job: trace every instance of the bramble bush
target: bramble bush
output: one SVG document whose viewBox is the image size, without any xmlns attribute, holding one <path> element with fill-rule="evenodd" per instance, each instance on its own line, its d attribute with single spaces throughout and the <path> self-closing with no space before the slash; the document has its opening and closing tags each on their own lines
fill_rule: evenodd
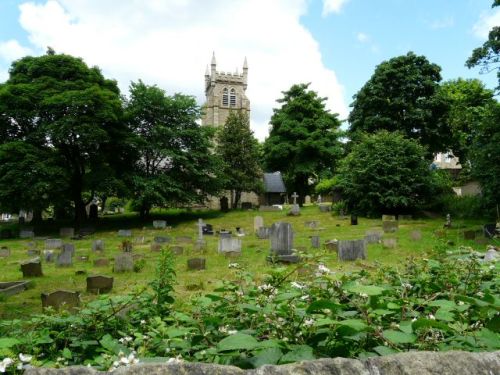
<svg viewBox="0 0 500 375">
<path fill-rule="evenodd" d="M 176 311 L 172 308 L 175 277 L 171 253 L 163 254 L 159 263 L 157 275 L 150 288 L 122 297 L 102 297 L 88 304 L 75 315 L 51 312 L 33 317 L 27 321 L 14 320 L 0 322 L 0 366 L 13 373 L 26 366 L 62 366 L 82 364 L 106 370 L 139 362 L 182 360 L 236 365 L 242 368 L 254 368 L 266 364 L 281 364 L 310 359 L 336 356 L 361 358 L 413 350 L 442 351 L 446 350 L 491 351 L 499 349 L 500 307 L 498 265 L 483 263 L 471 249 L 461 249 L 454 253 L 437 252 L 434 259 L 408 259 L 402 268 L 384 267 L 372 272 L 362 271 L 340 274 L 331 271 L 314 257 L 301 264 L 303 279 L 290 280 L 297 275 L 296 269 L 278 267 L 261 283 L 256 283 L 253 276 L 235 262 L 229 265 L 237 276 L 234 280 L 222 280 L 214 291 L 194 298 L 187 309 Z"/>
</svg>

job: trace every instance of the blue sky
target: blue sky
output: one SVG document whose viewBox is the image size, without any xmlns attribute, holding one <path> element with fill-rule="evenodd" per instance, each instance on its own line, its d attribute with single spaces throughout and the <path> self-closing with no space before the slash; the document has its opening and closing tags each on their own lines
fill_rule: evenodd
<svg viewBox="0 0 500 375">
<path fill-rule="evenodd" d="M 500 9 L 491 9 L 491 0 L 200 0 L 0 0 L 0 82 L 8 78 L 7 72 L 12 61 L 27 54 L 40 55 L 50 46 L 57 51 L 82 57 L 90 65 L 98 65 L 107 77 L 116 79 L 125 94 L 130 82 L 140 79 L 163 88 L 169 93 L 180 92 L 196 96 L 201 105 L 204 99 L 203 74 L 214 50 L 217 58 L 217 70 L 240 71 L 245 55 L 249 64 L 249 84 L 247 93 L 252 105 L 252 128 L 261 140 L 267 135 L 269 118 L 282 91 L 299 82 L 311 82 L 311 88 L 328 98 L 328 108 L 343 118 L 347 116 L 352 97 L 370 77 L 380 62 L 411 51 L 425 56 L 442 67 L 442 75 L 445 80 L 461 77 L 482 79 L 491 89 L 496 85 L 496 74 L 479 75 L 478 69 L 467 70 L 464 64 L 472 49 L 482 44 L 491 26 L 500 24 Z"/>
</svg>

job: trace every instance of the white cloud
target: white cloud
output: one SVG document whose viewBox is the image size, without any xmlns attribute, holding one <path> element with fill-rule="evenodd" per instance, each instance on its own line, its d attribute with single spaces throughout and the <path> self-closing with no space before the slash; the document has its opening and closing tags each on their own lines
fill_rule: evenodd
<svg viewBox="0 0 500 375">
<path fill-rule="evenodd" d="M 244 56 L 248 57 L 249 79 L 247 94 L 251 103 L 251 123 L 257 137 L 263 139 L 268 134 L 268 124 L 276 99 L 294 83 L 312 82 L 311 87 L 323 97 L 328 97 L 327 108 L 345 118 L 348 112 L 343 96 L 343 88 L 338 81 L 334 71 L 328 69 L 323 65 L 319 45 L 308 30 L 300 24 L 300 18 L 307 10 L 307 0 L 256 0 L 252 1 L 228 0 L 201 1 L 195 0 L 131 0 L 124 2 L 93 0 L 48 0 L 42 4 L 28 2 L 21 5 L 20 21 L 34 47 L 43 52 L 49 45 L 57 51 L 82 57 L 90 65 L 98 65 L 107 77 L 117 79 L 123 92 L 127 92 L 130 81 L 140 79 L 149 84 L 157 84 L 169 93 L 178 92 L 195 95 L 201 105 L 204 101 L 204 72 L 214 50 L 217 58 L 217 70 L 233 71 L 238 67 L 241 72 Z"/>
<path fill-rule="evenodd" d="M 350 0 L 323 0 L 323 7 L 322 16 L 325 17 L 329 14 L 332 13 L 339 13 L 344 5 L 344 4 L 348 2 Z"/>
<path fill-rule="evenodd" d="M 362 32 L 358 32 L 356 36 L 358 41 L 362 43 L 365 43 L 370 41 L 370 36 Z"/>
<path fill-rule="evenodd" d="M 500 8 L 495 8 L 490 11 L 482 13 L 479 19 L 473 27 L 472 31 L 475 36 L 481 39 L 487 39 L 489 32 L 492 28 L 496 26 L 500 26 Z"/>
<path fill-rule="evenodd" d="M 430 25 L 430 28 L 433 29 L 440 29 L 449 28 L 454 26 L 455 22 L 454 18 L 452 16 L 448 16 L 441 19 L 434 20 Z"/>
<path fill-rule="evenodd" d="M 32 53 L 32 52 L 29 48 L 21 46 L 17 40 L 10 40 L 3 42 L 0 41 L 0 57 L 4 60 L 9 62 L 15 60 Z"/>
</svg>

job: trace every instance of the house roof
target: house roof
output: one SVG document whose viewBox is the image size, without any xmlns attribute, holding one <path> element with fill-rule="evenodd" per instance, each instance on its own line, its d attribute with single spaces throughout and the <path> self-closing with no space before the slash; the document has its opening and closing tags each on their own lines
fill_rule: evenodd
<svg viewBox="0 0 500 375">
<path fill-rule="evenodd" d="M 282 172 L 275 172 L 271 173 L 264 173 L 264 188 L 266 193 L 286 193 L 286 190 L 281 173 Z"/>
</svg>

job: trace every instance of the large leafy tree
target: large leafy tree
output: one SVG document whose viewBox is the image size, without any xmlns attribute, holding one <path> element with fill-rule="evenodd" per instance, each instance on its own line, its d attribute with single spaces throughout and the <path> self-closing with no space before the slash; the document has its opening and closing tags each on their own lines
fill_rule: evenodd
<svg viewBox="0 0 500 375">
<path fill-rule="evenodd" d="M 342 149 L 340 141 L 340 122 L 335 114 L 330 113 L 325 107 L 325 98 L 319 97 L 317 93 L 308 89 L 309 84 L 295 84 L 287 91 L 283 92 L 283 98 L 276 100 L 282 106 L 274 110 L 270 123 L 271 127 L 269 136 L 265 141 L 263 149 L 265 166 L 269 171 L 282 171 L 288 189 L 299 193 L 301 203 L 307 194 L 311 193 L 315 183 L 323 177 L 331 177 L 342 154 Z"/>
<path fill-rule="evenodd" d="M 494 26 L 489 33 L 488 40 L 480 47 L 474 49 L 471 56 L 466 60 L 466 66 L 470 68 L 477 66 L 479 66 L 482 73 L 488 73 L 497 69 L 497 76 L 499 85 L 496 90 L 500 90 L 500 26 Z M 499 6 L 500 6 L 500 0 L 494 0 L 492 6 L 493 8 Z"/>
<path fill-rule="evenodd" d="M 354 213 L 372 215 L 386 213 L 396 213 L 407 212 L 423 204 L 432 192 L 430 188 L 432 184 L 429 163 L 424 159 L 425 149 L 415 140 L 409 139 L 399 132 L 390 132 L 383 130 L 372 134 L 364 134 L 358 143 L 354 144 L 352 150 L 342 162 L 338 173 L 338 185 L 350 210 Z"/>
<path fill-rule="evenodd" d="M 210 150 L 213 128 L 201 127 L 196 123 L 200 116 L 200 110 L 193 97 L 179 94 L 167 96 L 165 92 L 156 86 L 149 86 L 140 81 L 130 85 L 130 98 L 126 104 L 125 113 L 127 124 L 136 137 L 136 146 L 139 156 L 134 166 L 133 193 L 135 204 L 143 218 L 147 216 L 153 206 L 165 207 L 204 201 L 209 194 L 216 194 L 220 189 L 220 161 Z"/>
<path fill-rule="evenodd" d="M 127 129 L 120 124 L 122 112 L 120 93 L 115 81 L 105 79 L 97 67 L 89 68 L 81 59 L 62 54 L 56 54 L 50 48 L 46 55 L 38 57 L 25 57 L 13 63 L 8 81 L 0 85 L 0 134 L 2 143 L 18 142 L 11 145 L 20 152 L 50 154 L 47 167 L 42 169 L 48 171 L 54 162 L 62 169 L 64 176 L 50 183 L 58 183 L 64 193 L 58 197 L 58 201 L 72 200 L 74 209 L 75 223 L 78 227 L 86 218 L 85 206 L 101 186 L 115 176 L 115 171 L 120 170 L 121 152 Z M 36 175 L 42 179 L 48 178 L 48 174 L 44 172 Z M 96 179 L 94 175 L 104 175 L 107 179 Z M 23 184 L 17 188 L 21 191 Z M 25 166 L 19 165 L 20 170 Z"/>
<path fill-rule="evenodd" d="M 223 163 L 224 189 L 232 191 L 233 200 L 232 207 L 236 208 L 241 197 L 241 193 L 250 191 L 259 192 L 263 189 L 262 182 L 262 171 L 259 162 L 259 145 L 251 130 L 248 115 L 242 111 L 231 111 L 225 123 L 218 131 L 216 141 L 217 139 L 216 151 Z"/>
<path fill-rule="evenodd" d="M 427 148 L 429 157 L 436 152 L 448 150 L 450 137 L 450 130 L 443 118 L 447 111 L 447 103 L 436 95 L 441 80 L 440 67 L 431 63 L 423 56 L 417 56 L 412 51 L 405 55 L 396 57 L 384 62 L 377 66 L 373 75 L 354 97 L 354 101 L 351 105 L 352 109 L 349 117 L 350 126 L 349 135 L 353 141 L 358 141 L 363 132 L 372 133 L 382 130 L 395 131 L 400 131 L 409 138 L 416 139 Z"/>
</svg>

